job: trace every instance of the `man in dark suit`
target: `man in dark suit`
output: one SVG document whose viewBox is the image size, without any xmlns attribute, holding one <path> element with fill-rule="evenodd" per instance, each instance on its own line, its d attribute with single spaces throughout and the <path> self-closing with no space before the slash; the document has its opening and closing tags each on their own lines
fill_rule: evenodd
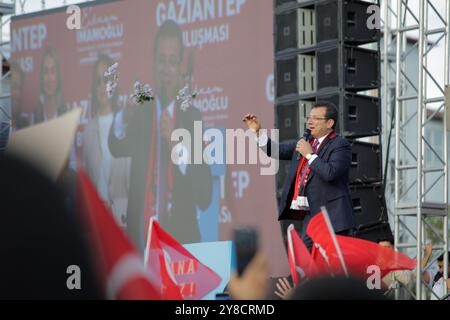
<svg viewBox="0 0 450 320">
<path fill-rule="evenodd" d="M 204 210 L 209 206 L 211 195 L 211 169 L 205 164 L 173 163 L 172 152 L 176 143 L 170 140 L 173 130 L 180 128 L 188 130 L 194 137 L 194 121 L 201 121 L 201 113 L 193 106 L 184 111 L 175 97 L 183 85 L 183 76 L 181 70 L 183 56 L 182 31 L 174 21 L 166 21 L 159 27 L 155 40 L 153 74 L 155 81 L 155 101 L 144 105 L 130 106 L 115 114 L 115 118 L 109 134 L 109 147 L 113 157 L 131 157 L 130 187 L 129 191 L 127 217 L 127 231 L 138 248 L 143 250 L 150 217 L 156 216 L 162 228 L 182 243 L 193 243 L 201 241 L 197 216 L 197 208 Z"/>
<path fill-rule="evenodd" d="M 313 242 L 306 234 L 306 229 L 311 218 L 321 211 L 321 205 L 326 207 L 335 233 L 342 235 L 348 235 L 354 226 L 354 219 L 349 188 L 349 173 L 351 162 L 351 147 L 348 141 L 335 133 L 334 129 L 337 123 L 338 111 L 332 103 L 320 102 L 314 105 L 307 119 L 307 124 L 311 132 L 311 139 L 288 142 L 278 144 L 268 138 L 266 134 L 260 134 L 261 124 L 255 115 L 251 114 L 246 115 L 243 120 L 257 134 L 259 145 L 272 157 L 291 161 L 290 171 L 285 181 L 279 205 L 279 220 L 289 219 L 294 220 L 303 220 L 303 225 L 301 233 L 304 242 L 310 250 Z M 275 151 L 278 147 L 279 155 Z"/>
</svg>

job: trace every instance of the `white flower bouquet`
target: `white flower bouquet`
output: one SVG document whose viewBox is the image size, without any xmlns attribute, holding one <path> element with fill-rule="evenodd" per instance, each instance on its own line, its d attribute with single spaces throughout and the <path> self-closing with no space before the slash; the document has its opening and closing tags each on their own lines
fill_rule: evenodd
<svg viewBox="0 0 450 320">
<path fill-rule="evenodd" d="M 107 69 L 104 73 L 104 77 L 108 79 L 106 86 L 106 89 L 108 97 L 111 98 L 113 95 L 117 87 L 118 83 L 118 63 L 116 62 Z"/>
<path fill-rule="evenodd" d="M 179 91 L 177 97 L 175 98 L 179 101 L 181 101 L 181 106 L 180 106 L 183 111 L 185 111 L 189 108 L 193 106 L 193 99 L 195 99 L 197 95 L 197 94 L 195 91 L 193 94 L 188 86 L 185 86 L 184 88 Z"/>
<path fill-rule="evenodd" d="M 146 101 L 150 101 L 154 99 L 153 93 L 151 87 L 147 84 L 142 84 L 138 81 L 136 81 L 134 85 L 134 92 L 130 97 L 131 101 L 136 105 L 144 103 Z"/>
</svg>

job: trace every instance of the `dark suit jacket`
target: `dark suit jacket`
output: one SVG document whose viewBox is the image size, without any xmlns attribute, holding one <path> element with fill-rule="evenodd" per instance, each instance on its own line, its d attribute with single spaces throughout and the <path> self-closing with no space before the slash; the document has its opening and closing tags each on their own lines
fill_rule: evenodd
<svg viewBox="0 0 450 320">
<path fill-rule="evenodd" d="M 338 232 L 350 229 L 354 227 L 354 219 L 349 188 L 349 172 L 351 164 L 351 144 L 345 139 L 337 135 L 333 138 L 324 140 L 318 151 L 318 157 L 311 164 L 311 169 L 306 186 L 305 192 L 310 208 L 310 213 L 305 217 L 303 229 L 305 230 L 310 219 L 319 212 L 322 205 L 326 207 L 335 232 Z M 290 206 L 294 195 L 295 183 L 298 166 L 301 160 L 297 159 L 296 145 L 297 141 L 291 141 L 277 145 L 269 139 L 268 143 L 265 149 L 268 155 L 273 157 L 272 153 L 275 147 L 279 147 L 279 160 L 291 160 L 290 170 L 284 183 L 283 190 L 279 205 L 279 220 L 290 219 L 295 219 L 296 211 L 290 210 Z"/>
<path fill-rule="evenodd" d="M 144 225 L 144 208 L 146 184 L 152 137 L 153 111 L 154 103 L 148 103 L 138 107 L 134 110 L 128 123 L 126 136 L 122 139 L 117 139 L 114 133 L 114 122 L 109 135 L 109 145 L 112 155 L 116 157 L 131 157 L 130 187 L 129 191 L 127 217 L 127 232 L 139 249 L 143 249 L 145 245 L 145 233 L 148 227 Z M 201 241 L 196 212 L 196 207 L 204 210 L 209 206 L 211 195 L 212 181 L 210 167 L 205 164 L 192 164 L 187 166 L 186 175 L 182 174 L 178 167 L 174 166 L 171 160 L 170 155 L 166 153 L 164 158 L 172 167 L 174 183 L 172 194 L 172 215 L 166 219 L 158 221 L 162 228 L 182 243 L 193 243 Z M 184 112 L 176 104 L 176 128 L 184 128 L 190 131 L 193 140 L 194 121 L 201 121 L 201 113 L 193 107 Z M 166 145 L 165 152 L 171 152 Z M 153 174 L 157 171 L 154 165 Z M 153 191 L 156 195 L 156 186 Z"/>
</svg>

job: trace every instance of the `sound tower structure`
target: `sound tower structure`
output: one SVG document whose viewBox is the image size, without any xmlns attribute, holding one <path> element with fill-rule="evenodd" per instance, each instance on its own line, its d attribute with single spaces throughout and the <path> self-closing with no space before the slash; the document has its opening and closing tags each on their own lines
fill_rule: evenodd
<svg viewBox="0 0 450 320">
<path fill-rule="evenodd" d="M 306 118 L 314 103 L 320 101 L 331 101 L 338 107 L 338 124 L 336 131 L 352 143 L 352 162 L 350 174 L 352 202 L 356 220 L 355 236 L 375 241 L 392 235 L 388 222 L 386 203 L 383 192 L 381 142 L 381 129 L 380 30 L 369 27 L 368 23 L 373 13 L 371 6 L 377 5 L 379 9 L 379 3 L 355 0 L 274 0 L 275 93 L 275 127 L 280 130 L 280 142 L 293 139 L 298 140 L 303 134 L 306 127 Z M 278 198 L 281 194 L 283 181 L 291 163 L 280 161 L 280 168 L 276 183 Z M 299 223 L 294 223 L 299 231 Z"/>
</svg>

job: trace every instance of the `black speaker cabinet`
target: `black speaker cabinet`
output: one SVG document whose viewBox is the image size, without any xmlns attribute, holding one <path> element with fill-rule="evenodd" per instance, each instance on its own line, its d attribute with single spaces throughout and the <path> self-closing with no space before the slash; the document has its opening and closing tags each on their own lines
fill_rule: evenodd
<svg viewBox="0 0 450 320">
<path fill-rule="evenodd" d="M 276 61 L 276 96 L 279 97 L 286 95 L 294 94 L 298 94 L 299 89 L 298 84 L 298 74 L 297 70 L 298 66 L 298 62 L 296 57 L 288 59 Z"/>
<path fill-rule="evenodd" d="M 338 92 L 333 94 L 317 96 L 317 101 L 328 101 L 333 103 L 337 106 L 339 113 L 339 117 L 336 131 L 348 138 L 356 138 L 379 135 L 381 129 L 380 122 L 380 102 L 379 98 L 349 93 Z"/>
<path fill-rule="evenodd" d="M 297 37 L 299 31 L 297 25 L 298 22 L 297 17 L 297 11 L 292 11 L 287 13 L 286 13 L 275 16 L 276 35 L 275 40 L 276 38 L 275 48 L 277 52 L 292 48 L 298 48 L 298 35 Z"/>
<path fill-rule="evenodd" d="M 276 6 L 280 6 L 288 3 L 296 3 L 296 0 L 276 0 L 275 2 Z"/>
<path fill-rule="evenodd" d="M 298 103 L 287 105 L 277 105 L 276 108 L 275 120 L 276 128 L 279 129 L 279 141 L 282 142 L 286 140 L 295 139 L 299 138 L 299 112 Z"/>
<path fill-rule="evenodd" d="M 367 22 L 371 15 L 367 13 L 368 7 L 374 5 L 373 3 L 358 1 L 331 0 L 318 3 L 316 6 L 316 20 L 317 44 L 329 41 L 338 41 L 344 43 L 359 45 L 361 44 L 380 41 L 380 31 L 376 29 L 368 29 Z"/>
<path fill-rule="evenodd" d="M 382 193 L 382 189 L 381 184 L 375 184 L 371 185 L 364 185 L 352 186 L 350 187 L 352 204 L 356 222 L 356 229 L 363 229 L 375 225 L 379 223 L 388 221 L 387 211 L 385 199 Z"/>
<path fill-rule="evenodd" d="M 368 183 L 381 182 L 382 178 L 381 158 L 381 154 L 379 145 L 370 143 L 362 142 L 354 140 L 352 143 L 352 160 L 350 174 L 350 183 Z"/>
<path fill-rule="evenodd" d="M 287 49 L 301 49 L 313 47 L 316 43 L 315 11 L 312 9 L 302 8 L 298 8 L 284 13 L 275 15 L 275 48 L 276 52 L 281 52 Z"/>
<path fill-rule="evenodd" d="M 379 76 L 380 60 L 378 51 L 348 46 L 343 47 L 337 47 L 325 49 L 321 49 L 317 51 L 317 89 L 319 92 L 324 89 L 328 91 L 334 88 L 342 89 L 354 92 L 363 90 L 378 89 L 380 82 Z"/>
<path fill-rule="evenodd" d="M 303 136 L 304 132 L 307 127 L 306 123 L 306 119 L 315 102 L 313 101 L 300 100 L 292 102 L 281 104 L 276 105 L 275 110 L 276 110 L 275 119 L 275 127 L 279 129 L 279 138 L 280 142 L 293 139 L 298 139 Z"/>
<path fill-rule="evenodd" d="M 289 58 L 281 59 L 276 62 L 276 93 L 277 97 L 289 95 L 298 95 L 313 94 L 316 90 L 316 58 L 314 55 L 304 54 L 300 54 Z"/>
</svg>

